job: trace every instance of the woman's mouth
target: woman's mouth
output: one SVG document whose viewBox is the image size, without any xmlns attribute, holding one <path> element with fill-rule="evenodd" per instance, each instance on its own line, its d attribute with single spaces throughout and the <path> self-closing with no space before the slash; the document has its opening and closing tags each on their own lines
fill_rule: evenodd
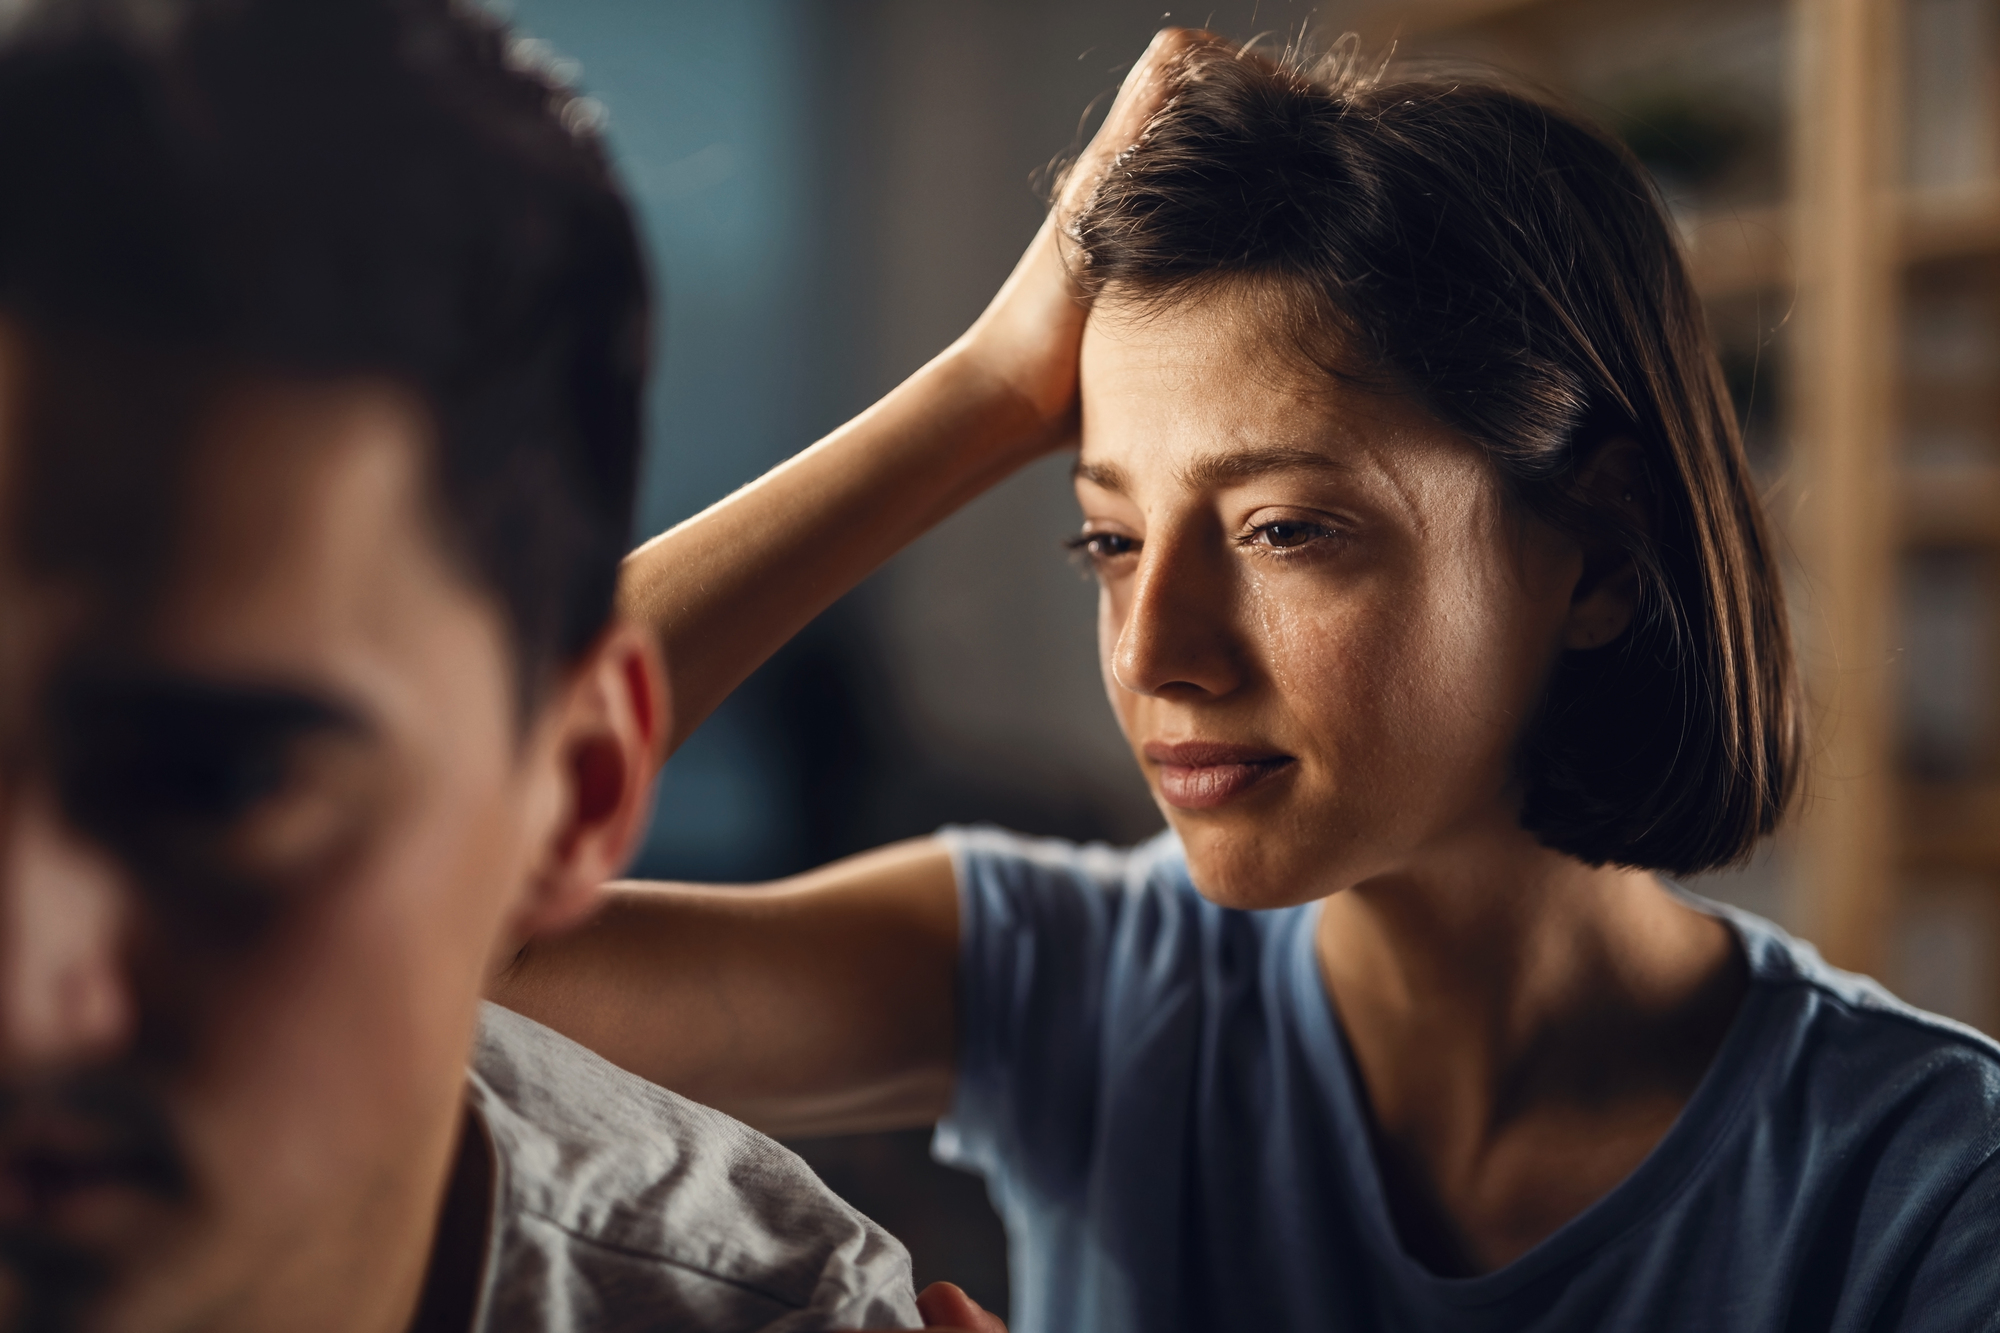
<svg viewBox="0 0 2000 1333">
<path fill-rule="evenodd" d="M 1162 799 L 1175 808 L 1192 810 L 1216 808 L 1295 763 L 1291 756 L 1260 747 L 1211 742 L 1191 741 L 1177 744 L 1146 743 L 1141 752 L 1148 763 L 1156 766 Z"/>
</svg>

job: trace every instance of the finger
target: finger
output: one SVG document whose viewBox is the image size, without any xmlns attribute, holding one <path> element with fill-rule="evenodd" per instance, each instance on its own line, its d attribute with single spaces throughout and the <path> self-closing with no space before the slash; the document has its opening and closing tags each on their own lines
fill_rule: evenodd
<svg viewBox="0 0 2000 1333">
<path fill-rule="evenodd" d="M 1005 1324 L 996 1316 L 984 1310 L 956 1285 L 946 1282 L 936 1282 L 927 1287 L 917 1298 L 918 1309 L 928 1329 L 954 1329 L 969 1333 L 1008 1333 Z"/>
<path fill-rule="evenodd" d="M 1159 31 L 1143 55 L 1127 75 L 1104 122 L 1065 178 L 1060 203 L 1065 213 L 1084 203 L 1119 154 L 1137 143 L 1154 116 L 1168 103 L 1185 73 L 1191 58 L 1202 51 L 1222 46 L 1222 39 L 1204 29 L 1169 28 Z"/>
</svg>

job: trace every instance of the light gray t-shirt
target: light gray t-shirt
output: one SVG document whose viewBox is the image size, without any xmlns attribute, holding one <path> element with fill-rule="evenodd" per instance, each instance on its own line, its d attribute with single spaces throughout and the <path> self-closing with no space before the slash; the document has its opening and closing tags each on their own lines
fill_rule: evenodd
<svg viewBox="0 0 2000 1333">
<path fill-rule="evenodd" d="M 538 1023 L 492 1004 L 485 1005 L 469 1077 L 469 1104 L 486 1128 L 494 1154 L 493 1215 L 474 1333 L 630 1333 L 678 1330 L 729 1333 L 919 1327 L 908 1255 L 900 1242 L 834 1195 L 793 1152 L 729 1117 L 631 1075 Z"/>
</svg>

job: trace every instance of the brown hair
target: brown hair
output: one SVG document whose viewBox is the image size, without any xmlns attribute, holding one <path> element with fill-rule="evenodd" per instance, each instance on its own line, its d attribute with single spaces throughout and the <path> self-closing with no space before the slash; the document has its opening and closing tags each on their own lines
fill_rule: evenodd
<svg viewBox="0 0 2000 1333">
<path fill-rule="evenodd" d="M 1798 785 L 1802 713 L 1774 548 L 1706 324 L 1672 229 L 1646 173 L 1622 146 L 1578 114 L 1489 78 L 1406 70 L 1360 71 L 1350 46 L 1315 64 L 1207 49 L 1192 54 L 1177 92 L 1072 222 L 1079 276 L 1091 294 L 1164 310 L 1219 283 L 1252 279 L 1277 296 L 1285 333 L 1318 370 L 1381 389 L 1414 393 L 1438 418 L 1480 443 L 1515 502 L 1566 531 L 1627 552 L 1642 576 L 1641 614 L 1611 647 L 1564 653 L 1516 755 L 1524 825 L 1547 845 L 1584 860 L 1690 873 L 1741 861 L 1777 823 Z M 1649 529 L 1592 502 L 1575 477 L 1595 448 L 1622 435 L 1641 448 Z"/>
</svg>

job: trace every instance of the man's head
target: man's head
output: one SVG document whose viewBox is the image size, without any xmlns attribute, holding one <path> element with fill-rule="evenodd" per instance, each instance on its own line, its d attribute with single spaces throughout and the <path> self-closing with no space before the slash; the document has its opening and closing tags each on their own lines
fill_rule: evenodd
<svg viewBox="0 0 2000 1333">
<path fill-rule="evenodd" d="M 630 217 L 577 103 L 513 59 L 503 30 L 446 0 L 54 0 L 18 21 L 0 52 L 0 698 L 0 1326 L 74 1318 L 105 1327 L 393 1327 L 410 1315 L 453 1136 L 479 985 L 497 949 L 581 914 L 639 834 L 661 706 L 659 671 L 643 638 L 609 622 L 636 466 L 649 299 Z"/>
</svg>

